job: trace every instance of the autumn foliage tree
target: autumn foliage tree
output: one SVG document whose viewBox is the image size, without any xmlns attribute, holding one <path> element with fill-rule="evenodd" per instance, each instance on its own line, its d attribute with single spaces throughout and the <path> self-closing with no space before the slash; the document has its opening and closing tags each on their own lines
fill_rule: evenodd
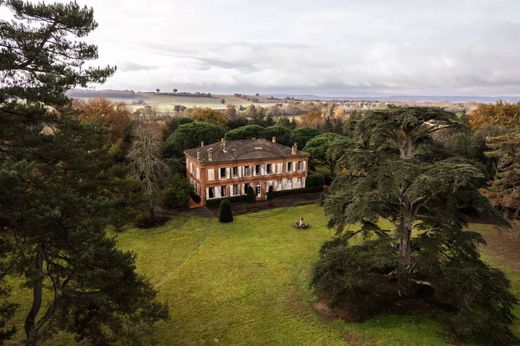
<svg viewBox="0 0 520 346">
<path fill-rule="evenodd" d="M 487 138 L 486 144 L 490 150 L 485 154 L 498 160 L 497 169 L 495 177 L 491 184 L 487 189 L 483 189 L 484 194 L 489 198 L 496 207 L 503 211 L 506 217 L 516 219 L 520 218 L 520 132 L 495 137 Z"/>
<path fill-rule="evenodd" d="M 121 139 L 125 136 L 125 131 L 128 127 L 131 121 L 130 112 L 124 103 L 115 103 L 105 98 L 95 98 L 86 101 L 74 100 L 73 104 L 80 112 L 79 116 L 82 121 L 88 123 L 99 123 L 107 127 L 111 130 L 111 136 L 113 143 Z"/>
<path fill-rule="evenodd" d="M 480 129 L 489 126 L 507 127 L 509 128 L 520 127 L 520 103 L 509 103 L 500 101 L 495 104 L 481 104 L 467 116 L 470 126 L 474 129 Z"/>
<path fill-rule="evenodd" d="M 311 127 L 316 128 L 323 124 L 325 120 L 325 118 L 323 117 L 321 112 L 317 111 L 312 111 L 314 112 L 309 112 L 302 115 L 300 119 L 302 124 L 307 127 Z"/>
<path fill-rule="evenodd" d="M 207 122 L 222 125 L 226 125 L 228 118 L 223 112 L 216 110 L 208 108 L 197 108 L 193 110 L 191 117 L 194 121 Z"/>
</svg>

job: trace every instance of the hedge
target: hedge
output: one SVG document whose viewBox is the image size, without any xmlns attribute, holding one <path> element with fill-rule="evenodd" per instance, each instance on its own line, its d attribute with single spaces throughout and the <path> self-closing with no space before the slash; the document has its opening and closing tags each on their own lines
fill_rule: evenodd
<svg viewBox="0 0 520 346">
<path fill-rule="evenodd" d="M 306 187 L 320 187 L 324 185 L 325 181 L 323 175 L 319 174 L 313 174 L 306 177 Z"/>
<path fill-rule="evenodd" d="M 244 195 L 240 195 L 240 196 L 229 197 L 225 198 L 211 199 L 206 201 L 206 206 L 209 207 L 215 207 L 220 206 L 220 204 L 224 199 L 228 199 L 230 203 L 242 202 L 246 202 L 247 198 L 246 197 L 248 196 Z"/>
<path fill-rule="evenodd" d="M 295 195 L 309 193 L 315 192 L 319 192 L 323 191 L 323 187 L 321 186 L 314 186 L 312 187 L 308 187 L 297 189 L 287 190 L 277 191 L 273 191 L 273 198 L 284 196 Z"/>
<path fill-rule="evenodd" d="M 308 193 L 319 192 L 323 191 L 323 186 L 315 186 L 313 187 L 308 187 L 297 189 L 277 191 L 272 191 L 272 197 L 274 198 L 284 196 L 303 194 Z M 206 201 L 206 207 L 216 207 L 220 206 L 220 204 L 224 199 L 228 199 L 230 203 L 247 202 L 247 195 L 239 195 L 241 196 L 229 197 L 225 198 L 211 199 Z"/>
</svg>

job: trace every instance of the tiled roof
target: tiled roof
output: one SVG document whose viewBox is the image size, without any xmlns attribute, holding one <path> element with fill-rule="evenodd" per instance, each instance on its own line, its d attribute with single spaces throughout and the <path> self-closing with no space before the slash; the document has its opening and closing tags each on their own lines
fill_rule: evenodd
<svg viewBox="0 0 520 346">
<path fill-rule="evenodd" d="M 202 164 L 262 159 L 273 158 L 283 158 L 306 157 L 310 155 L 302 150 L 297 150 L 293 156 L 291 147 L 269 141 L 265 139 L 250 139 L 248 140 L 228 140 L 194 148 L 185 150 L 184 153 Z M 208 152 L 213 153 L 211 162 L 208 157 Z M 197 151 L 199 151 L 199 159 L 197 159 Z"/>
</svg>

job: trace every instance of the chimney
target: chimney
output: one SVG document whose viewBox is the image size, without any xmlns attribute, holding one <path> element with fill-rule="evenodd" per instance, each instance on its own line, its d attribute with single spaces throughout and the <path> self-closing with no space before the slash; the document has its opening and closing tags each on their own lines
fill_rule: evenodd
<svg viewBox="0 0 520 346">
<path fill-rule="evenodd" d="M 223 148 L 223 152 L 225 153 L 227 152 L 226 147 L 226 140 L 225 138 L 221 138 L 221 143 Z"/>
<path fill-rule="evenodd" d="M 294 143 L 291 149 L 291 153 L 292 155 L 296 155 L 297 154 L 298 148 L 297 143 Z"/>
<path fill-rule="evenodd" d="M 196 155 L 197 160 L 200 160 L 200 150 L 198 149 L 197 148 Z"/>
<path fill-rule="evenodd" d="M 204 145 L 204 141 L 201 141 L 201 142 L 200 146 L 203 147 Z"/>
<path fill-rule="evenodd" d="M 209 148 L 207 152 L 208 154 L 208 161 L 213 161 L 212 148 Z"/>
<path fill-rule="evenodd" d="M 276 136 L 273 136 L 272 139 L 272 143 L 276 143 Z"/>
</svg>

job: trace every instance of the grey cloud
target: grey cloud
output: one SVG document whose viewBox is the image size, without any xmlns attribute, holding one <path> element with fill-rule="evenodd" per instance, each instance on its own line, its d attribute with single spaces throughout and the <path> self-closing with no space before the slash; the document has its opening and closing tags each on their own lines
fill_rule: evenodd
<svg viewBox="0 0 520 346">
<path fill-rule="evenodd" d="M 100 25 L 92 40 L 99 45 L 101 62 L 120 66 L 118 72 L 106 85 L 113 88 L 166 89 L 178 86 L 190 90 L 299 93 L 405 94 L 459 95 L 463 93 L 490 94 L 520 93 L 520 71 L 517 67 L 520 55 L 520 0 L 500 0 L 493 2 L 484 0 L 436 1 L 403 0 L 398 2 L 377 0 L 323 1 L 318 4 L 311 0 L 300 1 L 295 9 L 289 0 L 267 1 L 261 5 L 233 0 L 190 2 L 155 0 L 149 12 L 141 2 L 128 0 L 121 15 L 118 4 L 99 0 L 82 0 L 92 3 L 100 19 Z"/>
<path fill-rule="evenodd" d="M 126 72 L 131 71 L 152 70 L 157 68 L 157 66 L 151 65 L 147 65 L 134 62 L 124 62 L 119 65 L 118 66 L 118 70 Z"/>
</svg>

